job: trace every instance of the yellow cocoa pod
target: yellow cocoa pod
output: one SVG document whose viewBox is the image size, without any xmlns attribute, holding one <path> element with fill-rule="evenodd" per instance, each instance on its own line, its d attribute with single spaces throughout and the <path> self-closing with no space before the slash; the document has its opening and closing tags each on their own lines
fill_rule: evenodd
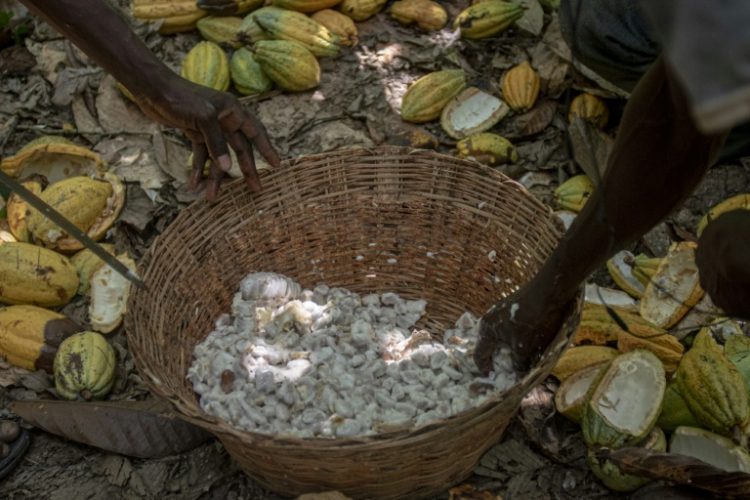
<svg viewBox="0 0 750 500">
<path fill-rule="evenodd" d="M 598 97 L 587 93 L 583 93 L 574 98 L 571 103 L 568 115 L 569 121 L 572 122 L 575 116 L 587 121 L 600 128 L 604 128 L 608 122 L 609 114 L 606 104 Z"/>
<path fill-rule="evenodd" d="M 15 193 L 11 193 L 6 204 L 6 210 L 8 225 L 11 233 L 15 237 L 17 241 L 26 242 L 30 242 L 30 235 L 28 231 L 26 220 L 27 214 L 29 208 L 26 202 Z M 36 180 L 22 181 L 23 186 L 33 193 L 38 196 L 42 193 L 42 183 Z"/>
<path fill-rule="evenodd" d="M 64 138 L 56 136 L 43 136 L 28 143 L 13 156 L 5 158 L 0 161 L 0 168 L 10 176 L 26 179 L 34 175 L 42 176 L 49 182 L 53 183 L 72 176 L 81 175 L 95 175 L 105 172 L 106 168 L 102 157 L 96 153 L 86 148 L 75 144 Z"/>
<path fill-rule="evenodd" d="M 239 33 L 243 18 L 231 16 L 221 17 L 209 16 L 199 20 L 197 23 L 198 30 L 204 39 L 219 44 L 224 43 L 234 48 L 240 47 L 241 43 L 239 37 Z"/>
<path fill-rule="evenodd" d="M 580 322 L 574 334 L 573 339 L 573 344 L 588 344 L 603 345 L 617 341 L 618 333 L 622 330 L 612 318 L 607 311 L 604 305 L 585 301 L 582 311 Z M 644 323 L 646 322 L 638 316 L 627 311 L 622 308 L 609 306 L 629 324 L 633 322 Z"/>
<path fill-rule="evenodd" d="M 512 68 L 505 73 L 501 80 L 501 84 L 504 100 L 514 111 L 525 111 L 533 107 L 538 97 L 540 89 L 540 78 L 538 74 L 526 60 L 524 62 Z"/>
<path fill-rule="evenodd" d="M 71 336 L 64 340 L 60 346 L 54 360 L 54 368 L 55 388 L 58 395 L 64 399 L 73 400 L 80 399 L 87 400 L 103 398 L 109 393 L 114 383 L 116 366 L 116 352 L 103 336 L 95 332 L 85 331 Z"/>
<path fill-rule="evenodd" d="M 317 12 L 311 16 L 314 20 L 327 28 L 331 32 L 338 36 L 342 45 L 349 46 L 355 46 L 358 40 L 358 32 L 355 24 L 351 18 L 337 11 L 329 9 L 325 9 Z"/>
<path fill-rule="evenodd" d="M 101 268 L 105 264 L 103 260 L 87 248 L 78 252 L 69 259 L 75 268 L 79 278 L 78 294 L 86 296 L 89 292 L 91 279 L 95 272 Z M 105 243 L 100 245 L 109 253 L 114 255 L 114 245 Z"/>
<path fill-rule="evenodd" d="M 618 351 L 612 348 L 603 346 L 574 346 L 565 350 L 554 367 L 551 372 L 558 380 L 563 381 L 573 374 L 586 368 L 610 361 L 618 356 Z"/>
<path fill-rule="evenodd" d="M 644 254 L 640 254 L 634 257 L 632 268 L 633 275 L 646 287 L 657 270 L 663 258 L 653 257 L 649 257 Z"/>
<path fill-rule="evenodd" d="M 447 24 L 448 16 L 444 8 L 436 2 L 429 0 L 400 0 L 393 3 L 390 10 L 391 16 L 399 23 L 406 26 L 416 24 L 422 31 L 436 31 L 440 30 Z"/>
<path fill-rule="evenodd" d="M 337 55 L 340 50 L 340 41 L 338 36 L 331 32 L 327 28 L 311 18 L 299 12 L 286 10 L 275 7 L 267 7 L 254 14 L 255 21 L 274 39 L 298 42 L 315 55 L 323 57 Z"/>
<path fill-rule="evenodd" d="M 115 175 L 107 173 L 95 178 L 87 177 L 73 177 L 53 184 L 43 191 L 40 198 L 54 208 L 94 240 L 100 240 L 113 224 L 124 206 L 124 185 Z M 64 252 L 72 252 L 84 248 L 81 243 L 61 230 L 58 226 L 36 210 L 29 208 L 27 218 L 27 227 L 34 239 L 48 247 Z"/>
<path fill-rule="evenodd" d="M 558 207 L 564 209 L 579 213 L 595 189 L 593 184 L 587 176 L 582 174 L 572 177 L 559 186 L 554 192 L 554 197 Z"/>
<path fill-rule="evenodd" d="M 487 0 L 470 6 L 459 14 L 453 24 L 454 29 L 460 29 L 462 38 L 475 39 L 486 38 L 501 33 L 522 17 L 525 9 L 522 4 L 497 0 Z"/>
<path fill-rule="evenodd" d="M 32 371 L 40 369 L 52 373 L 55 354 L 62 341 L 66 338 L 82 330 L 79 326 L 63 315 L 40 307 L 29 305 L 14 305 L 0 308 L 0 355 L 13 365 Z"/>
<path fill-rule="evenodd" d="M 270 35 L 264 31 L 262 27 L 256 21 L 255 16 L 269 7 L 264 7 L 249 14 L 242 20 L 238 34 L 239 40 L 244 44 L 251 45 L 260 40 L 265 40 L 272 39 Z"/>
<path fill-rule="evenodd" d="M 329 9 L 341 3 L 341 0 L 271 0 L 271 5 L 281 8 L 306 13 L 311 13 L 320 11 L 325 9 Z"/>
<path fill-rule="evenodd" d="M 304 46 L 298 42 L 279 40 L 261 40 L 255 44 L 255 59 L 260 65 L 266 75 L 284 90 L 293 91 L 304 91 L 317 87 L 320 82 L 320 66 L 314 55 Z"/>
<path fill-rule="evenodd" d="M 700 236 L 710 221 L 717 218 L 724 213 L 739 209 L 746 210 L 750 210 L 750 193 L 746 193 L 733 196 L 721 202 L 710 209 L 709 211 L 700 221 L 697 228 L 697 236 Z"/>
<path fill-rule="evenodd" d="M 444 70 L 427 74 L 410 85 L 402 99 L 401 114 L 402 119 L 409 122 L 420 123 L 428 122 L 436 119 L 440 116 L 443 109 L 451 99 L 460 93 L 466 86 L 466 77 L 463 70 Z"/>
<path fill-rule="evenodd" d="M 224 51 L 220 46 L 213 42 L 207 41 L 200 42 L 188 52 L 182 63 L 181 76 L 192 82 L 220 91 L 224 91 L 228 90 L 230 83 L 229 61 Z"/>
<path fill-rule="evenodd" d="M 490 133 L 480 133 L 461 140 L 457 144 L 458 155 L 463 158 L 472 158 L 482 163 L 493 166 L 509 163 L 516 163 L 518 160 L 518 154 L 515 148 L 510 141 L 499 135 Z"/>
<path fill-rule="evenodd" d="M 628 327 L 628 332 L 622 330 L 618 332 L 618 350 L 623 353 L 632 351 L 638 349 L 644 349 L 652 352 L 658 357 L 664 366 L 665 372 L 670 373 L 674 372 L 679 364 L 684 352 L 684 347 L 677 338 L 668 332 L 653 325 L 629 322 L 624 318 Z"/>
<path fill-rule="evenodd" d="M 66 304 L 72 299 L 78 289 L 79 281 L 75 268 L 66 257 L 48 249 L 22 242 L 11 242 L 0 245 L 0 302 L 8 304 L 30 304 L 45 307 L 52 307 Z"/>
<path fill-rule="evenodd" d="M 135 18 L 152 22 L 161 22 L 159 33 L 166 34 L 193 30 L 197 21 L 207 14 L 204 10 L 200 9 L 196 4 L 195 0 L 132 0 L 132 13 Z"/>
<path fill-rule="evenodd" d="M 687 406 L 684 399 L 680 393 L 675 380 L 668 384 L 662 405 L 662 409 L 657 424 L 661 428 L 668 431 L 672 431 L 678 427 L 683 426 L 699 427 L 700 425 L 690 411 Z"/>
<path fill-rule="evenodd" d="M 720 346 L 715 342 L 708 329 L 702 329 L 696 336 L 690 350 L 684 355 L 675 375 L 676 386 L 690 411 L 703 426 L 717 433 L 728 436 L 745 427 L 750 419 L 750 411 L 747 386 L 738 369 L 724 354 Z"/>
<path fill-rule="evenodd" d="M 365 21 L 379 12 L 387 2 L 387 0 L 343 0 L 339 7 L 342 13 L 343 13 L 357 22 Z"/>
<path fill-rule="evenodd" d="M 260 65 L 255 59 L 253 54 L 248 49 L 240 48 L 234 52 L 230 61 L 230 69 L 232 80 L 236 89 L 242 94 L 247 95 L 251 95 L 258 94 L 269 91 L 273 86 L 273 82 L 263 71 Z"/>
</svg>

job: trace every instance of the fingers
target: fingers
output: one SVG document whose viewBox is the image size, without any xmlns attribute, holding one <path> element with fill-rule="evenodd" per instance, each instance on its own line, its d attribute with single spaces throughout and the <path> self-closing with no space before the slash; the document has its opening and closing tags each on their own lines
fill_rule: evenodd
<svg viewBox="0 0 750 500">
<path fill-rule="evenodd" d="M 240 132 L 235 132 L 229 136 L 229 140 L 231 147 L 235 150 L 239 166 L 248 185 L 252 192 L 259 192 L 261 188 L 261 182 L 256 167 L 251 146 L 245 137 Z"/>
<path fill-rule="evenodd" d="M 272 146 L 266 132 L 265 128 L 257 118 L 251 115 L 247 115 L 246 118 L 242 123 L 242 131 L 256 146 L 261 154 L 273 167 L 278 168 L 280 165 L 280 158 L 277 151 Z"/>
<path fill-rule="evenodd" d="M 206 199 L 211 203 L 215 202 L 218 196 L 221 182 L 225 175 L 225 172 L 214 162 L 212 162 L 206 187 Z"/>
<path fill-rule="evenodd" d="M 207 121 L 200 125 L 200 130 L 210 155 L 213 161 L 222 171 L 227 172 L 231 169 L 231 158 L 230 158 L 224 132 L 219 124 L 213 121 Z"/>
<path fill-rule="evenodd" d="M 252 144 L 256 145 L 261 153 L 272 166 L 280 166 L 280 158 L 267 137 L 265 129 L 257 118 L 243 111 L 238 103 L 224 102 L 225 108 L 213 119 L 205 119 L 197 125 L 199 130 L 187 135 L 193 140 L 193 164 L 189 184 L 190 189 L 195 189 L 202 179 L 203 167 L 209 156 L 213 160 L 207 184 L 206 197 L 212 202 L 218 194 L 221 180 L 231 168 L 232 162 L 229 152 L 230 145 L 234 151 L 241 171 L 249 188 L 255 193 L 262 189 L 254 158 Z"/>
<path fill-rule="evenodd" d="M 205 164 L 208 158 L 208 151 L 204 144 L 193 141 L 192 147 L 193 153 L 191 173 L 188 182 L 188 190 L 193 191 L 197 189 L 202 178 Z"/>
<path fill-rule="evenodd" d="M 473 358 L 479 370 L 486 375 L 493 369 L 493 357 L 496 346 L 494 341 L 487 337 L 480 334 L 479 339 L 475 347 Z"/>
</svg>

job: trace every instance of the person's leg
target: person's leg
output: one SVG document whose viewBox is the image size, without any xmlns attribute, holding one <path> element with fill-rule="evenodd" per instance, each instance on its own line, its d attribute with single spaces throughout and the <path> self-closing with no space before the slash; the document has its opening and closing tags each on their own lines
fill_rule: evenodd
<svg viewBox="0 0 750 500">
<path fill-rule="evenodd" d="M 660 54 L 660 48 L 649 33 L 648 24 L 638 8 L 638 0 L 562 0 L 559 10 L 559 16 L 561 31 L 575 58 L 609 82 L 630 93 L 643 75 Z"/>
<path fill-rule="evenodd" d="M 559 17 L 562 34 L 576 59 L 610 83 L 630 93 L 637 83 L 660 53 L 660 47 L 652 33 L 647 20 L 638 7 L 641 2 L 637 0 L 562 0 L 559 9 Z M 726 140 L 718 158 L 718 162 L 727 162 L 750 154 L 750 121 L 733 128 Z"/>
<path fill-rule="evenodd" d="M 475 359 L 480 368 L 488 369 L 497 343 L 508 345 L 518 366 L 525 368 L 554 338 L 568 304 L 573 300 L 582 282 L 616 252 L 641 236 L 665 217 L 691 194 L 717 156 L 726 134 L 706 136 L 698 130 L 692 120 L 684 91 L 674 78 L 666 62 L 660 57 L 639 82 L 626 106 L 604 177 L 589 201 L 535 277 L 509 298 L 500 302 L 483 317 L 480 326 L 480 339 L 475 352 Z"/>
</svg>

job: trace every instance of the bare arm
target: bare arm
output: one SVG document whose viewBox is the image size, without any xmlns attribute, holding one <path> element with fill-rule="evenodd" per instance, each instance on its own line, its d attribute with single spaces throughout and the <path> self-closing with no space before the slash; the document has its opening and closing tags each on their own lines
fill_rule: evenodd
<svg viewBox="0 0 750 500">
<path fill-rule="evenodd" d="M 260 185 L 253 158 L 251 140 L 262 154 L 273 166 L 279 163 L 278 155 L 269 142 L 262 124 L 254 117 L 245 111 L 233 96 L 191 83 L 174 73 L 155 56 L 135 34 L 121 15 L 104 0 L 21 0 L 27 7 L 68 38 L 94 61 L 111 74 L 133 94 L 146 114 L 163 124 L 183 129 L 193 144 L 194 163 L 191 184 L 197 184 L 209 155 L 214 160 L 207 193 L 210 200 L 216 197 L 220 180 L 231 165 L 227 143 L 235 150 L 242 170 L 251 189 L 258 190 Z"/>
<path fill-rule="evenodd" d="M 531 282 L 487 313 L 482 320 L 480 331 L 481 341 L 474 356 L 480 368 L 487 369 L 496 343 L 509 344 L 519 366 L 524 367 L 551 342 L 557 331 L 565 305 L 573 299 L 582 282 L 595 270 L 625 245 L 637 239 L 664 218 L 693 191 L 715 158 L 726 134 L 704 135 L 698 131 L 689 115 L 689 109 L 684 92 L 673 78 L 666 62 L 660 57 L 637 85 L 626 107 L 603 181 L 555 250 Z M 513 303 L 518 304 L 512 320 L 508 310 Z"/>
</svg>

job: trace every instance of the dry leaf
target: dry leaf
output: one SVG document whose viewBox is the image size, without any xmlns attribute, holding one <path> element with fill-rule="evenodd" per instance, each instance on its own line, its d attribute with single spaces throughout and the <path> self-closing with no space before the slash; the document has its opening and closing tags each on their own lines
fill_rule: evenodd
<svg viewBox="0 0 750 500">
<path fill-rule="evenodd" d="M 543 29 L 544 23 L 544 12 L 538 0 L 520 0 L 520 3 L 526 7 L 526 10 L 522 18 L 517 21 L 516 24 L 519 28 L 534 35 L 540 35 Z"/>
<path fill-rule="evenodd" d="M 596 453 L 600 459 L 610 460 L 626 473 L 647 477 L 653 479 L 670 481 L 678 484 L 687 485 L 725 497 L 747 498 L 747 494 L 750 490 L 750 474 L 742 472 L 727 472 L 694 458 L 670 453 L 658 453 L 642 448 L 629 447 L 616 450 L 602 450 Z"/>
<path fill-rule="evenodd" d="M 205 431 L 178 418 L 169 411 L 165 403 L 155 400 L 100 403 L 59 401 L 38 401 L 16 402 L 11 405 L 11 410 L 29 423 L 50 433 L 58 435 L 67 439 L 123 455 L 141 458 L 157 458 L 184 452 L 192 449 L 209 439 L 211 435 Z"/>
<path fill-rule="evenodd" d="M 553 120 L 555 116 L 557 105 L 554 101 L 547 100 L 540 103 L 529 111 L 516 117 L 514 123 L 516 130 L 516 134 L 520 137 L 524 137 L 534 135 L 541 132 L 549 126 Z"/>
<path fill-rule="evenodd" d="M 101 80 L 96 100 L 96 107 L 100 125 L 105 132 L 117 134 L 125 133 L 140 134 L 150 134 L 158 129 L 158 124 L 143 114 L 138 106 L 126 99 L 116 87 L 116 81 L 110 74 Z"/>
<path fill-rule="evenodd" d="M 575 161 L 592 181 L 596 185 L 598 180 L 602 178 L 606 169 L 608 159 L 614 144 L 614 140 L 606 134 L 579 117 L 575 117 L 569 127 L 569 133 Z"/>
</svg>

